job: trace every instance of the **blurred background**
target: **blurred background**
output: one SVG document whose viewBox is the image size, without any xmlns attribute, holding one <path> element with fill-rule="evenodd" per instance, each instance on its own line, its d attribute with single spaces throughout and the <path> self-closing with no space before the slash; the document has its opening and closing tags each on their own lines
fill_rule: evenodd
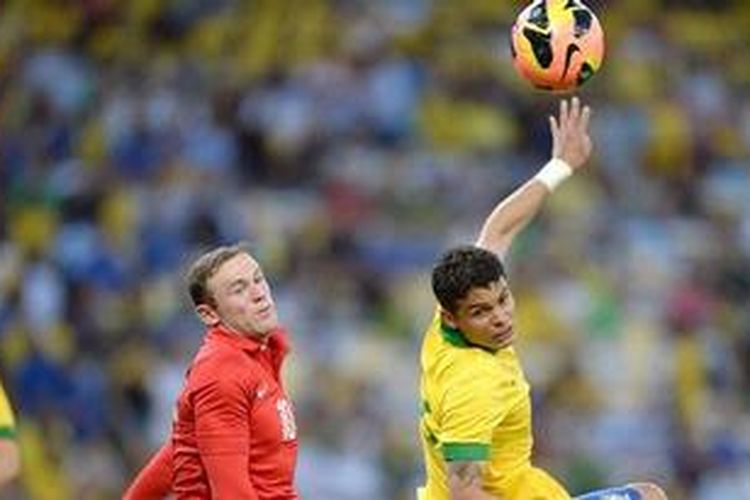
<svg viewBox="0 0 750 500">
<path fill-rule="evenodd" d="M 508 45 L 509 26 L 525 2 L 492 0 L 46 0 L 0 0 L 0 374 L 18 413 L 25 471 L 2 499 L 114 499 L 169 433 L 171 410 L 203 331 L 189 307 L 182 276 L 188 262 L 209 245 L 247 240 L 266 269 L 295 349 L 286 371 L 302 434 L 297 484 L 307 500 L 408 500 L 423 479 L 417 433 L 417 356 L 421 334 L 433 311 L 427 274 L 436 256 L 451 244 L 473 241 L 488 210 L 546 161 L 551 147 L 546 117 L 558 104 L 553 97 L 530 89 L 512 71 Z M 657 480 L 675 500 L 750 500 L 750 55 L 750 1 L 591 0 L 608 37 L 604 68 L 579 94 L 595 108 L 593 123 L 596 157 L 588 170 L 556 193 L 541 216 L 517 241 L 508 263 L 517 302 L 519 349 L 534 389 L 537 462 L 562 479 L 573 493 L 630 480 Z"/>
</svg>

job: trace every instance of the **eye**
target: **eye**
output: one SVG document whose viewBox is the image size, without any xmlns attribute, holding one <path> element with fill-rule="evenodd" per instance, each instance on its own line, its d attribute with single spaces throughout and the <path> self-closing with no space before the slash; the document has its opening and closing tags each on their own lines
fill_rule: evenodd
<svg viewBox="0 0 750 500">
<path fill-rule="evenodd" d="M 469 311 L 469 315 L 474 318 L 476 318 L 480 317 L 486 313 L 487 309 L 488 308 L 480 307 L 475 307 L 477 308 L 473 308 Z"/>
<path fill-rule="evenodd" d="M 265 279 L 264 275 L 261 273 L 259 273 L 255 275 L 254 274 L 253 281 L 255 284 L 259 284 L 263 282 Z"/>
</svg>

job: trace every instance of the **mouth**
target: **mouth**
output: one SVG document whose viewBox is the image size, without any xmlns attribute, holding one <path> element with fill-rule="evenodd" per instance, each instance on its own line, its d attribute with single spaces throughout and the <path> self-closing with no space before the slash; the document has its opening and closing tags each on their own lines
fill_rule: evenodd
<svg viewBox="0 0 750 500">
<path fill-rule="evenodd" d="M 256 315 L 260 317 L 265 318 L 271 315 L 273 311 L 273 306 L 272 304 L 268 304 L 256 312 Z"/>
<path fill-rule="evenodd" d="M 507 344 L 513 338 L 514 334 L 513 327 L 509 326 L 492 337 L 495 342 L 499 344 Z"/>
</svg>

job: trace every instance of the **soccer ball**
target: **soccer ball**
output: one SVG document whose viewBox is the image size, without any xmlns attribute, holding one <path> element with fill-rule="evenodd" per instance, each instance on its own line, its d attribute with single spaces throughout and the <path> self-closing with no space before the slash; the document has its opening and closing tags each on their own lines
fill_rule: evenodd
<svg viewBox="0 0 750 500">
<path fill-rule="evenodd" d="M 578 87 L 590 79 L 600 67 L 604 53 L 604 36 L 600 23 L 592 11 L 579 0 L 533 0 L 519 15 L 511 31 L 511 49 L 514 65 L 519 74 L 537 88 L 554 91 L 568 91 Z"/>
</svg>

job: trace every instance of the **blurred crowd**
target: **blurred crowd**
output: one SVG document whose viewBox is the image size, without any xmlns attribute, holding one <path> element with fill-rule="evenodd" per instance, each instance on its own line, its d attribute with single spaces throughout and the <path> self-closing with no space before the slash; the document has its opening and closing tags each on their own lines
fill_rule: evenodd
<svg viewBox="0 0 750 500">
<path fill-rule="evenodd" d="M 551 151 L 546 116 L 555 111 L 556 97 L 533 91 L 513 73 L 507 31 L 524 2 L 397 0 L 5 0 L 0 3 L 0 375 L 18 412 L 25 473 L 3 499 L 118 499 L 125 485 L 169 433 L 171 411 L 189 361 L 203 332 L 190 307 L 181 276 L 190 260 L 211 245 L 248 240 L 270 279 L 283 321 L 293 334 L 294 350 L 286 372 L 302 433 L 298 485 L 305 500 L 399 500 L 412 498 L 423 476 L 417 434 L 417 355 L 421 335 L 433 310 L 428 277 L 431 262 L 452 243 L 471 242 L 492 205 L 537 170 Z M 520 352 L 533 385 L 537 459 L 575 492 L 631 480 L 656 480 L 677 500 L 728 500 L 750 498 L 750 142 L 750 4 L 743 1 L 591 0 L 608 36 L 604 68 L 579 94 L 592 105 L 596 157 L 588 169 L 555 194 L 543 213 L 518 241 L 508 262 L 517 305 Z"/>
</svg>

